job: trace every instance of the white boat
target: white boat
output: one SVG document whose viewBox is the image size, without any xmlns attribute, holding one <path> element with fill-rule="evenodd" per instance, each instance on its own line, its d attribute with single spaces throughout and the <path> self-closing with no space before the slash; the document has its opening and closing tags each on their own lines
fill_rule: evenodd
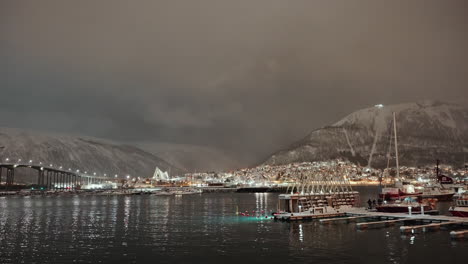
<svg viewBox="0 0 468 264">
<path fill-rule="evenodd" d="M 457 188 L 457 192 L 454 194 L 453 199 L 455 200 L 461 198 L 464 194 L 468 194 L 468 188 L 464 186 L 462 186 Z"/>
<path fill-rule="evenodd" d="M 454 206 L 452 206 L 449 210 L 452 215 L 460 217 L 468 217 L 468 194 L 465 193 L 459 198 L 455 200 Z"/>
<path fill-rule="evenodd" d="M 439 185 L 434 185 L 430 186 L 425 186 L 423 189 L 421 197 L 424 198 L 435 198 L 439 200 L 440 201 L 446 201 L 451 200 L 454 195 L 455 195 L 455 191 L 452 189 L 446 189 Z"/>
</svg>

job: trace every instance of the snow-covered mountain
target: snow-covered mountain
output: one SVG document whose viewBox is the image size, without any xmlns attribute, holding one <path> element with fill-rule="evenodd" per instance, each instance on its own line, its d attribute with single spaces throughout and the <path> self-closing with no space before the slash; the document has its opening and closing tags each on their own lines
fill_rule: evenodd
<svg viewBox="0 0 468 264">
<path fill-rule="evenodd" d="M 31 160 L 35 163 L 51 164 L 55 166 L 61 166 L 75 170 L 79 169 L 82 172 L 87 171 L 91 173 L 95 172 L 100 175 L 117 175 L 122 178 L 128 175 L 139 177 L 149 177 L 153 175 L 156 167 L 166 171 L 171 171 L 171 174 L 183 173 L 182 171 L 153 154 L 144 151 L 134 146 L 120 144 L 106 140 L 80 136 L 75 136 L 55 134 L 7 128 L 0 128 L 0 158 L 3 162 L 7 157 L 11 161 L 24 160 Z"/>
<path fill-rule="evenodd" d="M 434 101 L 425 101 L 423 102 L 384 106 L 377 106 L 357 111 L 332 125 L 321 128 L 312 132 L 302 140 L 294 144 L 288 149 L 277 152 L 268 159 L 264 164 L 284 164 L 305 161 L 321 161 L 338 158 L 346 159 L 364 166 L 381 167 L 386 166 L 390 137 L 392 113 L 396 113 L 398 137 L 399 158 L 400 164 L 410 166 L 422 166 L 434 164 L 436 159 L 440 159 L 444 163 L 462 167 L 464 162 L 468 162 L 468 107 L 464 105 L 438 102 Z M 391 154 L 395 154 L 393 148 Z"/>
</svg>

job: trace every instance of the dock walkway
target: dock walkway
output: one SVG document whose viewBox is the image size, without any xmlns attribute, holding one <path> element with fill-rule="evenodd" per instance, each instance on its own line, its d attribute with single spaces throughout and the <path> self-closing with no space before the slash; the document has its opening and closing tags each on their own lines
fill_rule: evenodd
<svg viewBox="0 0 468 264">
<path fill-rule="evenodd" d="M 389 213 L 369 211 L 364 208 L 352 208 L 345 211 L 346 216 L 362 216 L 375 217 L 381 219 L 401 219 L 401 218 L 418 220 L 423 222 L 432 223 L 439 222 L 437 223 L 446 222 L 458 222 L 459 224 L 468 226 L 468 218 L 441 215 L 413 214 L 411 215 L 403 213 Z"/>
</svg>

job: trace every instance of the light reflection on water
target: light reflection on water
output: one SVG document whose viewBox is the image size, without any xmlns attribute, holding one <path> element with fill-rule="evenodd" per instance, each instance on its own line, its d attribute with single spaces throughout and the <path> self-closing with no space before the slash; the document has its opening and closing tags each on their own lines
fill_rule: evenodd
<svg viewBox="0 0 468 264">
<path fill-rule="evenodd" d="M 198 262 L 213 263 L 221 261 L 227 263 L 250 262 L 288 263 L 299 262 L 330 263 L 394 263 L 419 262 L 434 263 L 438 261 L 457 263 L 468 256 L 466 252 L 468 244 L 464 241 L 451 242 L 447 230 L 436 232 L 402 237 L 397 227 L 356 232 L 354 224 L 322 225 L 318 222 L 285 223 L 263 218 L 276 208 L 278 194 L 207 194 L 171 197 L 157 196 L 82 196 L 60 197 L 9 197 L 0 199 L 0 263 L 66 263 L 70 262 L 87 263 L 179 263 Z M 256 212 L 254 217 L 242 217 L 234 215 L 238 207 L 240 211 Z"/>
</svg>

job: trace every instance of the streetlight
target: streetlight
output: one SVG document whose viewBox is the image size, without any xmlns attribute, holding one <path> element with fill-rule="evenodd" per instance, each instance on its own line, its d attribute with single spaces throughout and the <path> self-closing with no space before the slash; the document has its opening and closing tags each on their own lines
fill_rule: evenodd
<svg viewBox="0 0 468 264">
<path fill-rule="evenodd" d="M 4 159 L 7 161 L 9 161 L 9 158 Z"/>
<path fill-rule="evenodd" d="M 30 160 L 29 159 L 29 163 L 32 163 L 34 161 Z"/>
<path fill-rule="evenodd" d="M 114 177 L 117 178 L 118 176 L 116 173 Z"/>
</svg>

